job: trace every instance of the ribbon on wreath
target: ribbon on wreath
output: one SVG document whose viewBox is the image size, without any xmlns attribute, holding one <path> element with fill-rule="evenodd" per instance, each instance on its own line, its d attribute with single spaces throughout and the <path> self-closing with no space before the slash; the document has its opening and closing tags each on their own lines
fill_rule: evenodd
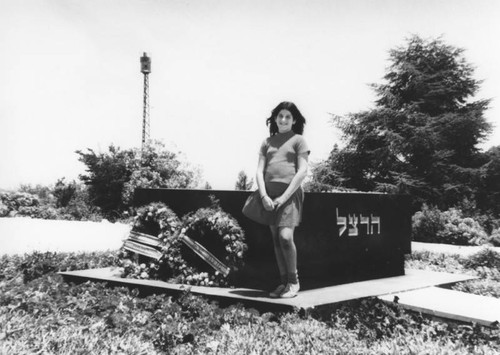
<svg viewBox="0 0 500 355">
<path fill-rule="evenodd" d="M 128 250 L 154 259 L 159 260 L 162 255 L 161 251 L 157 250 L 160 246 L 161 242 L 157 237 L 150 235 L 134 231 L 131 231 L 129 237 L 124 243 L 123 247 Z M 185 233 L 185 229 L 183 229 L 177 233 L 180 233 L 179 237 L 182 242 L 213 268 L 226 277 L 230 272 L 230 268 L 228 267 L 218 259 L 202 245 L 189 237 Z"/>
<path fill-rule="evenodd" d="M 187 236 L 183 228 L 180 232 L 180 238 L 184 244 L 190 248 L 194 252 L 217 271 L 224 275 L 226 278 L 231 269 L 215 257 L 215 256 L 199 243 L 192 239 Z"/>
</svg>

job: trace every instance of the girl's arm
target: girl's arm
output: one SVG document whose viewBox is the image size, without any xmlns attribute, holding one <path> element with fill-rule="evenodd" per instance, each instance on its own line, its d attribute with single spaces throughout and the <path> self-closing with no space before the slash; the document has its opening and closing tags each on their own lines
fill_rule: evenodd
<svg viewBox="0 0 500 355">
<path fill-rule="evenodd" d="M 275 206 L 272 200 L 267 194 L 265 186 L 264 177 L 264 171 L 266 162 L 266 158 L 262 155 L 259 155 L 259 159 L 257 168 L 256 179 L 257 184 L 258 188 L 263 204 L 264 208 L 269 211 L 273 210 Z"/>
<path fill-rule="evenodd" d="M 277 209 L 286 202 L 301 185 L 303 181 L 307 175 L 308 165 L 308 158 L 309 152 L 303 153 L 298 155 L 298 169 L 291 182 L 288 187 L 283 194 L 274 200 L 274 207 Z"/>
</svg>

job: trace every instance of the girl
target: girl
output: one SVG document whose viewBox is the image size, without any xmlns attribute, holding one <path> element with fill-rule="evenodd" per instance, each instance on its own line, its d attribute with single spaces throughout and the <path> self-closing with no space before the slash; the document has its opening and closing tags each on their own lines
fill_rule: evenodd
<svg viewBox="0 0 500 355">
<path fill-rule="evenodd" d="M 294 240 L 294 229 L 301 221 L 304 194 L 301 185 L 307 173 L 309 149 L 302 135 L 305 123 L 305 119 L 293 102 L 281 102 L 272 112 L 271 116 L 265 121 L 270 129 L 270 136 L 262 143 L 259 156 L 256 179 L 263 207 L 267 211 L 272 211 L 269 223 L 272 235 L 276 260 L 280 274 L 281 284 L 269 294 L 271 298 L 288 298 L 295 297 L 300 288 L 297 271 L 297 255 Z"/>
</svg>

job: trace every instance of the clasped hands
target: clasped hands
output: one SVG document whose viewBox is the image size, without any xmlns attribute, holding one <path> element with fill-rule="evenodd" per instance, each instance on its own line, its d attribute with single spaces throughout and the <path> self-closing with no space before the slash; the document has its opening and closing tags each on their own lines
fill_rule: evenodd
<svg viewBox="0 0 500 355">
<path fill-rule="evenodd" d="M 266 196 L 262 198 L 263 205 L 265 209 L 265 210 L 269 211 L 276 210 L 283 205 L 286 201 L 286 199 L 281 196 L 278 197 L 273 200 L 268 196 Z"/>
</svg>

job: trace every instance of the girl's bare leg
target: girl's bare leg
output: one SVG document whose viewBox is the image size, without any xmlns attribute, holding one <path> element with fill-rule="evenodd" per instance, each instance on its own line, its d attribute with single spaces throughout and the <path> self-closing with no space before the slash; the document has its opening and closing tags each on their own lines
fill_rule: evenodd
<svg viewBox="0 0 500 355">
<path fill-rule="evenodd" d="M 294 235 L 294 227 L 279 227 L 278 233 L 279 237 L 279 241 L 281 249 L 281 253 L 284 259 L 285 267 L 289 281 L 291 277 L 296 281 L 297 269 L 297 253 L 296 248 L 293 237 Z"/>
<path fill-rule="evenodd" d="M 283 253 L 281 244 L 280 240 L 279 229 L 277 226 L 270 226 L 271 231 L 272 235 L 274 250 L 277 263 L 280 275 L 281 281 L 285 285 L 287 281 L 287 271 L 288 273 L 285 257 Z"/>
</svg>

